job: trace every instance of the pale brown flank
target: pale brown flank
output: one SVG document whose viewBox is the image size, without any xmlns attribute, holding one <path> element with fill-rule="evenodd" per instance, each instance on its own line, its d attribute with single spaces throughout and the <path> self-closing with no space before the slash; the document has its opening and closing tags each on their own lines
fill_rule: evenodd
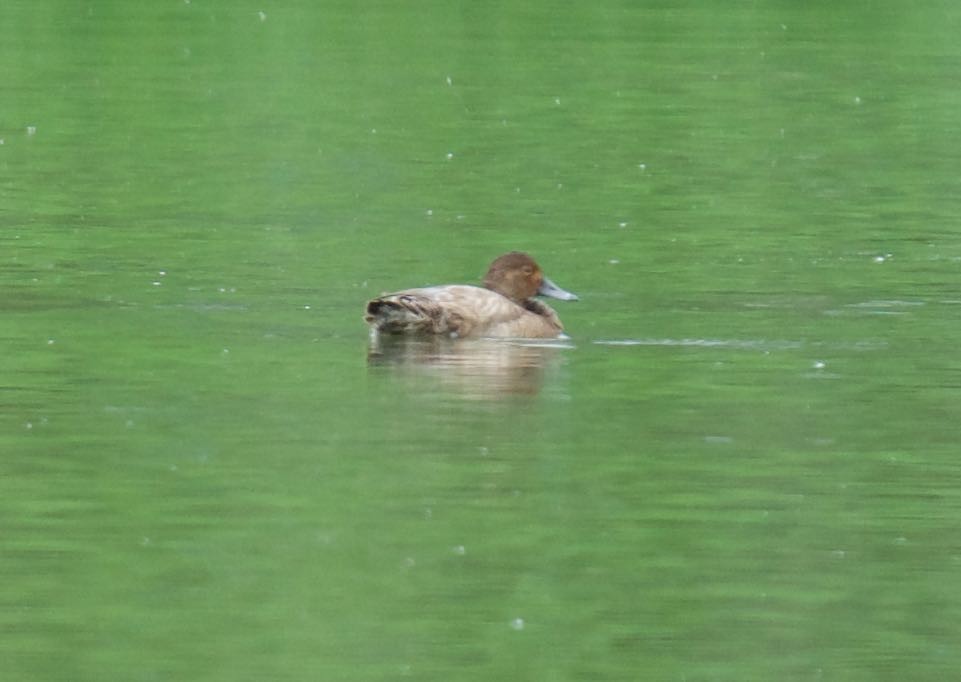
<svg viewBox="0 0 961 682">
<path fill-rule="evenodd" d="M 537 294 L 568 300 L 576 300 L 576 296 L 559 288 L 546 278 L 535 261 L 525 253 L 511 252 L 501 256 L 492 263 L 484 278 L 484 288 L 467 285 L 449 285 L 405 290 L 383 295 L 368 302 L 364 319 L 376 331 L 389 334 L 444 334 L 457 337 L 496 337 L 551 338 L 561 335 L 563 327 L 555 311 L 544 303 L 533 298 Z"/>
</svg>

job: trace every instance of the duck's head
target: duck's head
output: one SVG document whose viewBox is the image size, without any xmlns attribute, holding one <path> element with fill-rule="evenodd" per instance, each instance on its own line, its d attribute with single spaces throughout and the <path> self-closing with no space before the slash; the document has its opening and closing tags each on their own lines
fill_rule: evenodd
<svg viewBox="0 0 961 682">
<path fill-rule="evenodd" d="M 527 253 L 517 252 L 510 252 L 499 257 L 492 262 L 484 278 L 483 283 L 485 287 L 519 303 L 532 298 L 537 294 L 563 300 L 579 300 L 576 295 L 560 288 L 544 275 L 537 263 Z"/>
</svg>

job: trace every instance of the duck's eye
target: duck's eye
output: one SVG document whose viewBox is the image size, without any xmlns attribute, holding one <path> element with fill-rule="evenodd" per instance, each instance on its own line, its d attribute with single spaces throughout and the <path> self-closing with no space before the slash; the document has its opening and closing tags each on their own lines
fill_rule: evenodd
<svg viewBox="0 0 961 682">
<path fill-rule="evenodd" d="M 528 265 L 524 265 L 522 269 L 525 275 L 532 275 L 534 271 L 532 266 Z"/>
</svg>

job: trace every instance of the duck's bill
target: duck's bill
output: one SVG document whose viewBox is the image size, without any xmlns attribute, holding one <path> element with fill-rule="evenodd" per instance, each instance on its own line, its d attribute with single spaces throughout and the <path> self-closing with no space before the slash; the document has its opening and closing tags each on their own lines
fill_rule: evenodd
<svg viewBox="0 0 961 682">
<path fill-rule="evenodd" d="M 538 291 L 538 294 L 556 299 L 573 301 L 578 300 L 578 296 L 573 293 L 562 289 L 550 280 L 545 277 Z"/>
</svg>

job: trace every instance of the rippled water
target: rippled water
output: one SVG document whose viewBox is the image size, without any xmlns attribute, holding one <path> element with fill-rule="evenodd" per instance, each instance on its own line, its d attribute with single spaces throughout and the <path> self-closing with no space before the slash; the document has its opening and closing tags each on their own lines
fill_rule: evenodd
<svg viewBox="0 0 961 682">
<path fill-rule="evenodd" d="M 166 3 L 7 2 L 0 16 L 0 317 L 0 678 L 15 680 L 462 679 L 495 680 L 944 680 L 959 670 L 961 365 L 958 354 L 961 251 L 959 11 L 954 5 L 859 7 L 757 3 L 740 6 L 601 4 L 260 5 L 180 0 Z M 554 304 L 571 338 L 553 342 L 370 339 L 361 318 L 366 298 L 403 287 L 477 281 L 494 255 L 525 249 L 581 300 Z"/>
</svg>

